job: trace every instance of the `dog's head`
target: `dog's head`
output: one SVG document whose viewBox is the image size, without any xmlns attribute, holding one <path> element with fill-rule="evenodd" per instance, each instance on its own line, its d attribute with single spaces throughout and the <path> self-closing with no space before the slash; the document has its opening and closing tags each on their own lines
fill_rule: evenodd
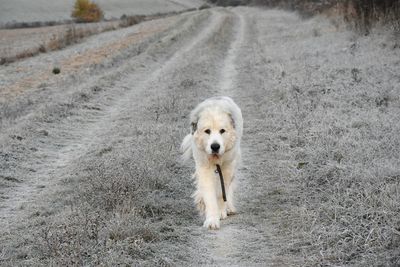
<svg viewBox="0 0 400 267">
<path fill-rule="evenodd" d="M 232 117 L 229 113 L 216 109 L 207 109 L 200 113 L 197 121 L 192 122 L 192 131 L 197 148 L 201 151 L 205 151 L 209 158 L 217 159 L 223 155 L 226 152 L 230 150 L 234 147 L 236 139 L 235 123 Z"/>
</svg>

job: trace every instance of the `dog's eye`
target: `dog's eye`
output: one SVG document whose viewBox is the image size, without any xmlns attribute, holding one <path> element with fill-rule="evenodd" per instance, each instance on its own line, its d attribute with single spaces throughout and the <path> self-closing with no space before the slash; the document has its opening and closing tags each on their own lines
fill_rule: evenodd
<svg viewBox="0 0 400 267">
<path fill-rule="evenodd" d="M 210 134 L 211 133 L 210 129 L 206 129 L 205 132 L 205 133 Z"/>
<path fill-rule="evenodd" d="M 220 135 L 221 134 L 225 133 L 225 129 L 221 129 L 220 131 Z"/>
</svg>

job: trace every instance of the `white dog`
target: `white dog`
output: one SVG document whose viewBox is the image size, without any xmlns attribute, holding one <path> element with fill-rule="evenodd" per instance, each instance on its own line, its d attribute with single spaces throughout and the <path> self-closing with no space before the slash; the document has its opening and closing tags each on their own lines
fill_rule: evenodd
<svg viewBox="0 0 400 267">
<path fill-rule="evenodd" d="M 209 229 L 218 229 L 220 226 L 220 219 L 225 219 L 227 216 L 236 212 L 233 195 L 236 183 L 234 177 L 240 158 L 240 142 L 243 130 L 243 120 L 240 108 L 234 102 L 230 97 L 214 97 L 208 99 L 201 103 L 191 112 L 190 119 L 192 128 L 191 133 L 185 137 L 181 146 L 184 161 L 188 160 L 192 154 L 196 164 L 195 176 L 197 189 L 193 196 L 196 204 L 201 213 L 205 214 L 206 219 L 203 226 Z M 226 203 L 223 199 L 222 186 L 217 170 L 217 165 L 220 166 L 223 176 L 224 184 L 226 191 Z"/>
</svg>

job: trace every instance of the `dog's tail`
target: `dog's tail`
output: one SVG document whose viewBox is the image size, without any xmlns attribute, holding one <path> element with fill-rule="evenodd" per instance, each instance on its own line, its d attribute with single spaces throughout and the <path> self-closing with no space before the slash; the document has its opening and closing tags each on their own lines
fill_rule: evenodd
<svg viewBox="0 0 400 267">
<path fill-rule="evenodd" d="M 181 158 L 182 162 L 186 162 L 191 158 L 192 154 L 192 141 L 193 135 L 191 134 L 189 134 L 185 136 L 181 145 L 181 154 L 182 152 Z"/>
</svg>

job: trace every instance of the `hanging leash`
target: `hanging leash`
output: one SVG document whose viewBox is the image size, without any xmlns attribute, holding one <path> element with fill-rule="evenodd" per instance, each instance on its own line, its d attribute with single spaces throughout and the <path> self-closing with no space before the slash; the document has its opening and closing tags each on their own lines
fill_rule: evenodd
<svg viewBox="0 0 400 267">
<path fill-rule="evenodd" d="M 225 203 L 227 201 L 226 196 L 224 183 L 223 176 L 220 165 L 218 164 L 216 164 L 216 172 L 218 172 L 220 178 L 222 193 L 223 199 Z"/>
</svg>

